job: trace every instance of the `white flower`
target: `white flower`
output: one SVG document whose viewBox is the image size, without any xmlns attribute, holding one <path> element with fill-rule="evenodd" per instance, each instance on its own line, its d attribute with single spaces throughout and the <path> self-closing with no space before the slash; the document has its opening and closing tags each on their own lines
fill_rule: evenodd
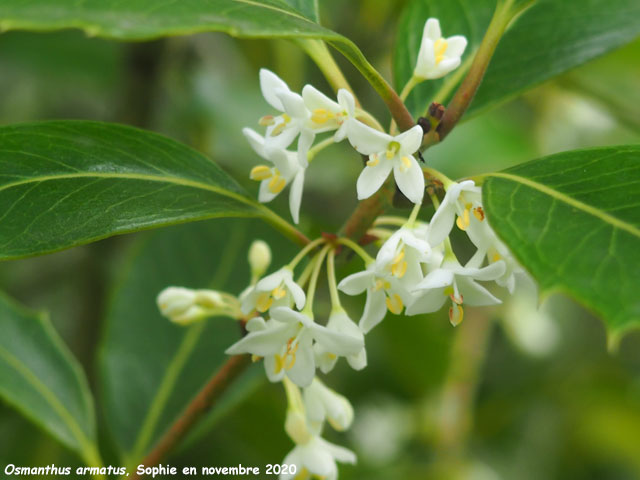
<svg viewBox="0 0 640 480">
<path fill-rule="evenodd" d="M 293 302 L 299 310 L 305 306 L 306 297 L 303 290 L 293 279 L 293 271 L 285 266 L 279 270 L 263 278 L 253 287 L 241 295 L 242 301 L 241 310 L 246 315 L 255 309 L 262 314 L 271 308 L 282 306 L 291 306 Z"/>
<path fill-rule="evenodd" d="M 233 314 L 234 311 L 238 311 L 238 307 L 236 303 L 231 301 L 231 296 L 212 290 L 194 290 L 181 287 L 167 287 L 157 295 L 157 304 L 162 314 L 173 322 L 178 324 L 187 325 L 210 316 Z"/>
<path fill-rule="evenodd" d="M 425 24 L 416 66 L 414 70 L 414 76 L 423 79 L 436 79 L 444 76 L 459 66 L 461 62 L 461 57 L 467 45 L 467 39 L 463 36 L 453 36 L 446 39 L 442 37 L 439 21 L 434 18 L 429 18 Z"/>
<path fill-rule="evenodd" d="M 226 350 L 226 354 L 235 354 L 249 353 L 258 357 L 265 357 L 264 362 L 266 372 L 269 380 L 273 382 L 280 381 L 285 375 L 298 385 L 304 387 L 310 384 L 315 374 L 315 363 L 312 345 L 314 340 L 327 350 L 338 356 L 352 355 L 362 349 L 362 343 L 359 339 L 333 331 L 315 323 L 312 318 L 303 313 L 296 312 L 285 306 L 271 309 L 271 319 L 266 322 L 260 317 L 253 318 L 247 324 L 248 334 Z"/>
<path fill-rule="evenodd" d="M 256 153 L 265 159 L 273 163 L 273 167 L 266 165 L 260 165 L 253 168 L 250 174 L 250 178 L 261 182 L 258 199 L 263 203 L 271 201 L 291 182 L 289 201 L 290 212 L 295 223 L 299 223 L 299 215 L 304 183 L 305 169 L 298 163 L 296 154 L 280 147 L 267 145 L 264 138 L 249 128 L 244 128 L 243 133 Z"/>
<path fill-rule="evenodd" d="M 496 283 L 501 286 L 508 289 L 509 293 L 513 293 L 516 286 L 516 276 L 526 273 L 513 256 L 505 244 L 500 241 L 491 228 L 487 226 L 488 232 L 483 232 L 481 242 L 476 240 L 476 245 L 480 245 L 477 251 L 467 264 L 469 266 L 473 266 L 477 267 L 481 266 L 485 257 L 490 264 L 500 261 L 504 262 L 506 268 L 502 276 L 495 279 Z"/>
<path fill-rule="evenodd" d="M 296 465 L 297 468 L 296 473 L 284 473 L 280 475 L 279 480 L 289 480 L 294 478 L 297 480 L 309 480 L 312 478 L 321 478 L 325 480 L 336 480 L 338 476 L 338 472 L 336 462 L 356 464 L 356 456 L 352 451 L 334 444 L 330 443 L 318 436 L 314 436 L 306 443 L 297 445 L 285 458 L 282 463 L 288 465 Z"/>
<path fill-rule="evenodd" d="M 363 313 L 358 325 L 363 333 L 367 333 L 383 320 L 388 310 L 397 315 L 401 314 L 405 306 L 413 301 L 413 296 L 394 275 L 378 270 L 376 262 L 372 262 L 365 270 L 351 275 L 345 278 L 339 283 L 338 288 L 348 295 L 358 295 L 366 290 L 367 296 Z"/>
<path fill-rule="evenodd" d="M 381 247 L 376 257 L 376 263 L 379 271 L 385 271 L 398 279 L 407 288 L 411 288 L 423 278 L 422 270 L 420 264 L 430 262 L 432 249 L 428 242 L 422 237 L 426 237 L 427 226 L 420 223 L 417 227 L 410 227 L 404 226 L 392 234 Z"/>
<path fill-rule="evenodd" d="M 350 124 L 355 118 L 355 100 L 352 94 L 345 89 L 340 89 L 337 95 L 338 103 L 332 100 L 311 85 L 306 85 L 302 91 L 302 97 L 306 106 L 311 112 L 311 126 L 315 132 L 319 133 L 328 131 L 337 130 L 334 135 L 334 141 L 337 142 L 341 141 L 346 137 Z"/>
<path fill-rule="evenodd" d="M 483 268 L 479 268 L 460 265 L 456 259 L 445 259 L 441 267 L 430 272 L 420 283 L 415 286 L 415 291 L 419 295 L 407 309 L 407 314 L 412 315 L 435 312 L 441 308 L 447 299 L 451 299 L 452 305 L 449 311 L 449 318 L 453 325 L 459 324 L 463 318 L 463 303 L 473 306 L 482 306 L 502 303 L 501 301 L 476 282 L 477 280 L 484 281 L 494 280 L 504 274 L 505 268 L 504 262 L 497 262 Z"/>
<path fill-rule="evenodd" d="M 304 405 L 307 419 L 313 431 L 319 434 L 322 429 L 322 425 L 326 419 L 336 431 L 345 431 L 350 427 L 354 417 L 354 410 L 347 398 L 331 389 L 327 387 L 316 377 L 309 387 L 305 388 L 303 393 Z"/>
<path fill-rule="evenodd" d="M 349 317 L 345 310 L 341 307 L 333 308 L 326 326 L 328 329 L 358 338 L 362 343 L 362 347 L 360 351 L 346 357 L 350 366 L 356 370 L 360 370 L 367 366 L 367 360 L 366 351 L 364 345 L 364 337 L 363 333 L 360 329 Z M 331 352 L 326 350 L 321 344 L 316 344 L 314 347 L 316 362 L 321 371 L 325 374 L 332 370 L 338 360 L 338 356 Z"/>
<path fill-rule="evenodd" d="M 421 168 L 413 155 L 421 145 L 423 134 L 422 128 L 417 125 L 395 137 L 374 129 L 354 119 L 348 130 L 348 137 L 351 144 L 358 152 L 364 155 L 369 155 L 369 159 L 357 181 L 358 200 L 370 197 L 382 186 L 392 169 L 393 170 L 396 183 L 403 194 L 412 202 L 418 204 L 422 202 L 425 184 Z"/>
<path fill-rule="evenodd" d="M 494 238 L 491 230 L 485 218 L 481 197 L 481 189 L 475 185 L 472 179 L 458 183 L 452 183 L 447 189 L 444 199 L 431 219 L 427 239 L 431 246 L 439 245 L 450 234 L 455 219 L 458 227 L 467 233 L 470 239 L 478 248 L 482 248 L 489 237 Z"/>
</svg>

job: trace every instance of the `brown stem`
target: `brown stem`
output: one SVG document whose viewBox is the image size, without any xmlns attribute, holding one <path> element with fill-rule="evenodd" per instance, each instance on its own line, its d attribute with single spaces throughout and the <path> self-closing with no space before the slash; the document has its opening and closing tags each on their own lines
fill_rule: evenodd
<svg viewBox="0 0 640 480">
<path fill-rule="evenodd" d="M 367 231 L 371 226 L 377 217 L 380 216 L 391 203 L 395 192 L 395 183 L 391 177 L 381 188 L 379 191 L 372 196 L 360 202 L 352 214 L 340 230 L 340 234 L 357 241 L 364 237 Z"/>
<path fill-rule="evenodd" d="M 195 424 L 214 404 L 231 385 L 236 378 L 242 374 L 251 363 L 249 355 L 238 355 L 232 357 L 213 375 L 209 381 L 191 402 L 166 433 L 161 438 L 150 453 L 140 463 L 149 466 L 158 465 L 166 456 L 186 435 Z M 139 479 L 138 475 L 134 473 L 131 479 Z"/>
<path fill-rule="evenodd" d="M 430 132 L 425 136 L 422 145 L 423 149 L 441 141 L 450 133 L 462 117 L 473 99 L 481 83 L 487 68 L 498 44 L 508 25 L 518 11 L 512 9 L 513 0 L 499 1 L 489 26 L 473 61 L 468 73 L 447 107 L 438 129 Z"/>
</svg>

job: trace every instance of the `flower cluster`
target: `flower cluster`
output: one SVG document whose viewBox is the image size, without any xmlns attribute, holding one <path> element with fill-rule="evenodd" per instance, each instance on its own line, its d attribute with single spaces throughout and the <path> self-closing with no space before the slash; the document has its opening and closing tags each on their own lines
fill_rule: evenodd
<svg viewBox="0 0 640 480">
<path fill-rule="evenodd" d="M 464 319 L 464 307 L 492 305 L 501 302 L 481 282 L 493 281 L 513 292 L 516 274 L 521 270 L 506 248 L 495 235 L 485 218 L 480 187 L 470 180 L 455 182 L 435 170 L 422 168 L 415 157 L 425 134 L 419 125 L 399 134 L 385 133 L 372 117 L 358 108 L 351 92 L 340 88 L 335 102 L 308 84 L 299 95 L 274 73 L 264 69 L 260 70 L 260 84 L 265 101 L 279 113 L 259 119 L 266 132 L 262 135 L 247 127 L 243 132 L 256 153 L 268 163 L 252 169 L 250 178 L 260 181 L 259 201 L 270 202 L 290 183 L 290 209 L 294 222 L 298 222 L 305 172 L 314 156 L 329 144 L 346 140 L 367 159 L 355 186 L 359 200 L 374 195 L 392 172 L 399 190 L 415 205 L 409 217 L 379 217 L 368 235 L 379 240 L 375 257 L 351 239 L 327 236 L 308 243 L 289 263 L 266 275 L 272 257 L 268 246 L 259 240 L 253 243 L 248 256 L 251 267 L 251 284 L 237 297 L 219 292 L 170 287 L 157 296 L 161 312 L 175 322 L 185 324 L 210 316 L 228 316 L 243 322 L 247 334 L 226 350 L 229 355 L 250 354 L 255 362 L 262 361 L 268 380 L 283 383 L 288 402 L 285 430 L 296 445 L 283 462 L 295 467 L 280 478 L 337 478 L 336 462 L 355 463 L 355 454 L 323 439 L 321 435 L 325 421 L 340 432 L 350 426 L 354 412 L 347 399 L 325 386 L 317 375 L 329 373 L 342 356 L 355 371 L 367 367 L 365 336 L 390 313 L 412 315 L 436 312 L 448 303 L 449 321 L 456 326 Z M 458 66 L 466 44 L 464 37 L 442 38 L 437 19 L 428 19 L 412 82 L 441 77 Z M 334 259 L 344 247 L 354 251 L 363 262 L 363 270 L 337 281 Z M 332 310 L 325 322 L 314 315 L 314 300 L 320 274 L 325 265 Z M 464 265 L 456 258 L 449 236 L 455 225 L 466 234 L 477 251 Z M 441 202 L 431 187 L 426 189 L 436 210 L 430 222 L 418 219 L 425 190 L 425 172 L 446 190 Z M 354 322 L 341 303 L 340 292 L 351 296 L 366 293 L 366 301 L 358 322 Z M 333 132 L 329 137 L 314 145 L 317 135 Z"/>
</svg>

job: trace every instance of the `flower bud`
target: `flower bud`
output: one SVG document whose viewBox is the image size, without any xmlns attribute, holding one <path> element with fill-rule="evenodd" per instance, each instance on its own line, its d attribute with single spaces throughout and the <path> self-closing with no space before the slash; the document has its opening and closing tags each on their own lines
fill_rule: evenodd
<svg viewBox="0 0 640 480">
<path fill-rule="evenodd" d="M 252 276 L 257 279 L 265 273 L 271 262 L 271 251 L 267 243 L 261 240 L 255 240 L 250 247 L 248 255 L 248 259 L 251 269 Z"/>
<path fill-rule="evenodd" d="M 305 414 L 300 410 L 289 408 L 287 412 L 285 423 L 285 430 L 291 439 L 298 445 L 302 445 L 307 443 L 312 439 L 312 435 L 308 428 Z"/>
<path fill-rule="evenodd" d="M 205 317 L 207 311 L 197 304 L 199 294 L 190 289 L 179 287 L 166 287 L 157 297 L 157 304 L 162 315 L 166 317 L 171 321 L 175 323 L 184 325 L 192 323 Z"/>
</svg>

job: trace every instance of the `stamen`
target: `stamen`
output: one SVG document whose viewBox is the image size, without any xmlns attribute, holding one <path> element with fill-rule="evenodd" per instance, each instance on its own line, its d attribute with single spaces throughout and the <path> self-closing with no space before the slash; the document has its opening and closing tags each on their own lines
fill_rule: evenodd
<svg viewBox="0 0 640 480">
<path fill-rule="evenodd" d="M 378 291 L 384 288 L 385 288 L 385 282 L 381 279 L 376 280 L 374 290 L 374 291 Z"/>
<path fill-rule="evenodd" d="M 379 164 L 380 160 L 379 156 L 376 154 L 372 154 L 366 164 L 367 166 L 372 167 L 373 167 Z"/>
<path fill-rule="evenodd" d="M 264 126 L 270 126 L 276 123 L 273 115 L 265 115 L 259 119 L 259 125 Z"/>
<path fill-rule="evenodd" d="M 282 122 L 280 123 L 274 127 L 270 134 L 273 137 L 280 135 L 286 127 L 286 122 Z"/>
<path fill-rule="evenodd" d="M 258 362 L 258 361 L 263 358 L 262 357 L 257 355 L 252 355 L 251 357 L 251 361 L 254 363 Z"/>
<path fill-rule="evenodd" d="M 462 216 L 458 216 L 456 223 L 459 229 L 464 231 L 469 227 L 470 223 L 470 217 L 469 208 L 465 208 L 465 209 Z"/>
<path fill-rule="evenodd" d="M 446 51 L 448 47 L 448 44 L 444 38 L 439 38 L 434 44 L 434 52 L 436 65 L 438 65 L 444 58 Z"/>
<path fill-rule="evenodd" d="M 457 297 L 453 292 L 449 294 L 449 296 L 453 302 L 459 305 L 461 305 L 463 302 L 463 296 L 460 294 L 459 293 Z"/>
<path fill-rule="evenodd" d="M 311 118 L 312 122 L 319 124 L 323 124 L 335 117 L 335 114 L 323 108 L 319 108 L 313 110 Z"/>
<path fill-rule="evenodd" d="M 262 313 L 268 310 L 271 306 L 273 302 L 273 298 L 269 294 L 265 293 L 261 293 L 258 297 L 256 301 L 256 309 L 260 312 Z"/>
<path fill-rule="evenodd" d="M 395 156 L 400 149 L 400 145 L 397 141 L 393 141 L 388 144 L 388 147 L 386 153 L 386 158 L 390 160 L 391 159 Z"/>
<path fill-rule="evenodd" d="M 483 221 L 485 217 L 485 215 L 482 207 L 480 206 L 474 208 L 473 211 L 474 216 L 480 221 Z"/>
<path fill-rule="evenodd" d="M 271 193 L 276 194 L 280 193 L 286 185 L 286 180 L 278 175 L 280 174 L 275 174 L 271 179 L 268 184 L 268 188 Z"/>
<path fill-rule="evenodd" d="M 252 180 L 259 181 L 265 180 L 271 177 L 273 174 L 271 170 L 268 166 L 264 165 L 260 165 L 253 168 L 250 173 L 250 177 Z"/>
<path fill-rule="evenodd" d="M 392 267 L 392 273 L 395 277 L 400 278 L 402 278 L 405 274 L 407 270 L 408 265 L 408 261 L 404 261 L 398 264 L 394 264 Z"/>
<path fill-rule="evenodd" d="M 386 303 L 388 310 L 397 315 L 399 315 L 402 311 L 404 306 L 401 297 L 397 294 L 395 294 L 391 297 L 386 297 Z"/>
<path fill-rule="evenodd" d="M 451 307 L 450 306 L 449 313 L 450 323 L 454 326 L 455 326 L 459 325 L 462 321 L 464 316 L 464 311 L 462 306 L 460 305 L 455 305 Z"/>
<path fill-rule="evenodd" d="M 492 257 L 492 262 L 494 262 L 494 263 L 502 259 L 501 255 L 499 253 L 495 253 Z"/>
<path fill-rule="evenodd" d="M 277 354 L 274 355 L 275 361 L 275 366 L 274 373 L 277 374 L 281 372 L 284 367 L 284 361 L 285 359 L 281 356 Z"/>
<path fill-rule="evenodd" d="M 277 300 L 283 298 L 286 294 L 286 289 L 283 288 L 279 286 L 280 287 L 276 287 L 272 292 L 272 294 L 273 298 Z"/>
</svg>

